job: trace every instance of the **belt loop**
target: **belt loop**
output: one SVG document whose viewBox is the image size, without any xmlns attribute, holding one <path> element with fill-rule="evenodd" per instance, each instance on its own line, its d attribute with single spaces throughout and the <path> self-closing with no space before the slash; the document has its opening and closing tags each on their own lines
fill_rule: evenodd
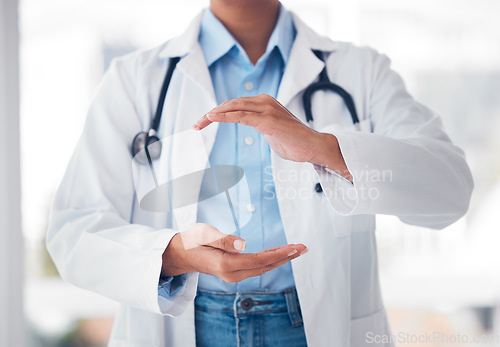
<svg viewBox="0 0 500 347">
<path fill-rule="evenodd" d="M 302 325 L 303 322 L 299 303 L 297 293 L 295 289 L 291 289 L 284 291 L 289 316 L 292 326 L 295 327 Z"/>
</svg>

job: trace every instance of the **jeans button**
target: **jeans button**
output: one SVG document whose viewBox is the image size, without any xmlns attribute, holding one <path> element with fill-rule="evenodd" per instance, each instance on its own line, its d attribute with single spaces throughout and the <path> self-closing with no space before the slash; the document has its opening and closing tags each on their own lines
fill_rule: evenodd
<svg viewBox="0 0 500 347">
<path fill-rule="evenodd" d="M 247 298 L 243 300 L 242 300 L 240 304 L 243 310 L 247 311 L 251 309 L 254 305 L 254 303 L 252 299 L 251 298 Z"/>
</svg>

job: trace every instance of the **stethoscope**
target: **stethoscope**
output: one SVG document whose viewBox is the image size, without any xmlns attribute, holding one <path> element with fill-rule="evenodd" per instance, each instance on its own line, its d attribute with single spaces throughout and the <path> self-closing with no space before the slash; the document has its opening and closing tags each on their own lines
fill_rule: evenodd
<svg viewBox="0 0 500 347">
<path fill-rule="evenodd" d="M 132 144 L 132 155 L 137 162 L 144 165 L 149 164 L 154 178 L 155 183 L 158 187 L 158 184 L 155 173 L 154 175 L 153 161 L 159 159 L 161 155 L 161 142 L 157 136 L 158 129 L 161 121 L 163 107 L 170 82 L 176 66 L 181 57 L 171 57 L 168 68 L 161 89 L 160 95 L 153 120 L 150 127 L 149 131 L 138 133 L 134 138 Z M 331 91 L 339 95 L 343 100 L 350 114 L 352 121 L 355 126 L 359 124 L 359 119 L 352 96 L 340 86 L 330 81 L 326 71 L 326 64 L 319 76 L 319 80 L 309 85 L 304 92 L 303 97 L 303 105 L 305 112 L 306 120 L 309 124 L 313 122 L 312 107 L 312 97 L 314 93 L 321 90 L 326 91 Z M 316 183 L 314 188 L 317 193 L 321 193 L 323 190 L 320 183 Z M 324 61 L 321 51 L 317 50 L 312 51 L 320 60 Z"/>
</svg>

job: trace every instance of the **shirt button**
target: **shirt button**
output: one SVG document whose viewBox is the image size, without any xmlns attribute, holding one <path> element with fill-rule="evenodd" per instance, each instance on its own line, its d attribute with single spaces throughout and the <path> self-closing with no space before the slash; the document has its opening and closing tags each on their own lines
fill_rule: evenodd
<svg viewBox="0 0 500 347">
<path fill-rule="evenodd" d="M 247 211 L 251 213 L 253 213 L 255 210 L 256 209 L 254 204 L 248 204 L 246 207 Z"/>
<path fill-rule="evenodd" d="M 250 146 L 254 143 L 254 139 L 250 136 L 246 136 L 248 137 L 245 137 L 244 142 L 246 145 Z"/>
<path fill-rule="evenodd" d="M 249 91 L 253 89 L 254 87 L 253 83 L 249 81 L 245 83 L 244 86 L 247 91 Z"/>
</svg>

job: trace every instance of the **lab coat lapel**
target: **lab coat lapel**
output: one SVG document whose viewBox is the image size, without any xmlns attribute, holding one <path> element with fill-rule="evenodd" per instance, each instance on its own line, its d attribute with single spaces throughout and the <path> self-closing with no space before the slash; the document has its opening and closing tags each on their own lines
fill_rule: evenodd
<svg viewBox="0 0 500 347">
<path fill-rule="evenodd" d="M 288 106 L 292 99 L 314 82 L 326 64 L 315 56 L 312 50 L 315 49 L 325 52 L 331 52 L 336 48 L 336 43 L 324 37 L 320 36 L 313 31 L 294 14 L 292 14 L 297 33 L 286 69 L 281 82 L 277 98 L 284 106 Z M 302 114 L 296 114 L 297 117 L 302 118 Z M 305 121 L 305 118 L 301 120 Z"/>
<path fill-rule="evenodd" d="M 211 151 L 215 140 L 218 128 L 218 123 L 212 124 L 199 132 L 192 129 L 192 125 L 204 114 L 212 108 L 216 106 L 214 99 L 210 97 L 208 93 L 202 93 L 203 87 L 199 80 L 186 81 L 187 86 L 183 87 L 179 102 L 177 119 L 174 133 L 183 134 L 185 139 L 190 140 L 178 142 L 178 149 L 173 152 L 173 156 L 171 160 L 173 173 L 178 177 L 198 173 L 210 166 L 209 157 Z M 192 195 L 193 204 L 177 208 L 174 212 L 178 230 L 184 230 L 190 227 L 196 222 L 197 210 L 197 202 L 202 183 L 203 175 L 195 175 L 190 177 L 190 186 L 180 193 L 183 195 L 187 194 Z M 193 96 L 196 96 L 196 100 L 193 100 Z"/>
<path fill-rule="evenodd" d="M 171 41 L 165 48 L 161 55 L 165 57 L 180 56 L 181 59 L 177 66 L 177 73 L 180 78 L 176 78 L 175 73 L 172 79 L 171 90 L 177 92 L 170 95 L 172 99 L 170 104 L 175 106 L 174 115 L 171 126 L 171 134 L 178 134 L 175 139 L 178 150 L 173 151 L 170 159 L 173 177 L 182 177 L 205 169 L 210 166 L 208 161 L 216 136 L 218 128 L 218 123 L 212 124 L 201 131 L 192 130 L 192 125 L 207 112 L 217 105 L 210 74 L 201 48 L 198 42 L 198 37 L 201 18 L 201 13 L 193 21 L 185 33 L 180 37 Z M 173 210 L 178 230 L 185 230 L 196 222 L 197 202 L 190 205 L 177 208 Z M 191 176 L 189 191 L 180 192 L 184 195 L 187 194 L 198 197 L 203 176 Z"/>
<path fill-rule="evenodd" d="M 201 46 L 199 45 L 198 40 L 203 12 L 206 10 L 203 10 L 194 18 L 184 33 L 180 36 L 173 39 L 167 43 L 159 55 L 161 58 L 178 57 L 182 57 L 176 68 L 185 73 L 185 76 L 200 86 L 203 91 L 212 99 L 214 103 L 216 99 L 211 79 Z"/>
<path fill-rule="evenodd" d="M 317 77 L 324 67 L 324 63 L 316 57 L 309 47 L 298 37 L 297 37 L 290 53 L 290 58 L 281 82 L 277 99 L 286 107 L 295 96 L 309 86 Z M 296 116 L 300 118 L 300 114 Z"/>
<path fill-rule="evenodd" d="M 180 70 L 184 73 L 186 77 L 190 79 L 200 87 L 214 103 L 214 108 L 216 101 L 215 94 L 209 71 L 204 56 L 203 52 L 200 45 L 196 43 L 193 48 L 193 50 L 180 61 L 178 65 L 179 70 Z"/>
<path fill-rule="evenodd" d="M 209 71 L 200 45 L 196 43 L 192 51 L 181 60 L 178 65 L 179 72 L 182 72 L 184 78 L 189 79 L 181 87 L 181 93 L 179 101 L 177 120 L 175 125 L 176 131 L 180 132 L 188 129 L 192 129 L 193 124 L 199 120 L 206 112 L 217 106 L 214 89 Z M 206 166 L 208 158 L 205 154 L 209 155 L 212 149 L 217 133 L 219 123 L 212 123 L 211 125 L 198 132 L 202 138 L 206 152 L 198 155 L 192 160 L 201 160 Z"/>
</svg>

